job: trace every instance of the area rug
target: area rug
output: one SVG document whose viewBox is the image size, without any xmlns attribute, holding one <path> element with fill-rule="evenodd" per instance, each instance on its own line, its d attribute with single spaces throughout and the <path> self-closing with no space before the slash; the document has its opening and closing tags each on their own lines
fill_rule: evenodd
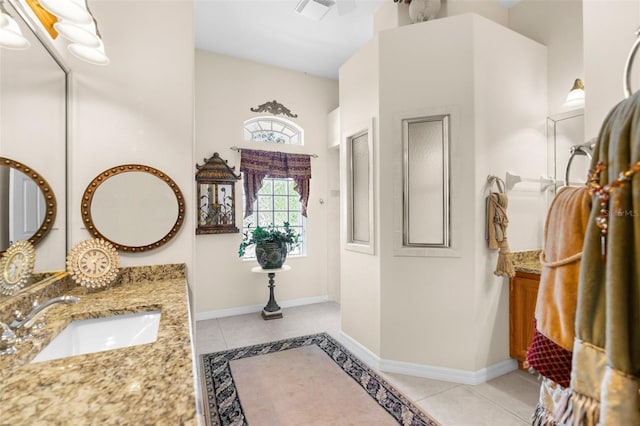
<svg viewBox="0 0 640 426">
<path fill-rule="evenodd" d="M 202 355 L 200 359 L 203 378 L 206 417 L 209 424 L 213 426 L 270 425 L 377 425 L 438 426 L 438 422 L 426 415 L 403 395 L 325 332 L 311 335 Z"/>
</svg>

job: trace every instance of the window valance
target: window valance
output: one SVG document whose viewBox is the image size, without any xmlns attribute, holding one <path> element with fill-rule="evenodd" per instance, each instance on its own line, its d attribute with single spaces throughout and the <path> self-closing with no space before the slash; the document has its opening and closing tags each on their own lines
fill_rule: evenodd
<svg viewBox="0 0 640 426">
<path fill-rule="evenodd" d="M 257 194 L 262 186 L 262 182 L 265 177 L 274 178 L 290 178 L 294 180 L 294 189 L 299 195 L 299 199 L 301 203 L 303 216 L 307 217 L 307 208 L 311 175 L 311 168 L 310 155 L 286 153 L 271 151 L 241 149 L 240 171 L 244 173 L 245 209 L 245 218 L 253 213 L 253 205 L 257 198 Z"/>
</svg>

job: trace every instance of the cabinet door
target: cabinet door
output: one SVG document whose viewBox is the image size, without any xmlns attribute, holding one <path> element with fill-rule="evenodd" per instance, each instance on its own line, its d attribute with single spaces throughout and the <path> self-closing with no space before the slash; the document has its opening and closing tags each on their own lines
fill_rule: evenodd
<svg viewBox="0 0 640 426">
<path fill-rule="evenodd" d="M 526 354 L 533 337 L 534 331 L 534 317 L 539 281 L 539 276 L 528 274 L 525 276 L 518 274 L 510 280 L 510 356 L 518 360 L 520 368 L 522 368 L 522 363 L 526 358 Z"/>
</svg>

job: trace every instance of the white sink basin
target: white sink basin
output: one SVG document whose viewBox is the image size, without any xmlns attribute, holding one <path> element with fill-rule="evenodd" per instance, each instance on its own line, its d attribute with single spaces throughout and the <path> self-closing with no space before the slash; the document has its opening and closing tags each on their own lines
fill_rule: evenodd
<svg viewBox="0 0 640 426">
<path fill-rule="evenodd" d="M 98 352 L 156 342 L 160 317 L 160 311 L 150 311 L 131 314 L 74 321 L 70 324 L 37 355 L 31 362 L 33 363 L 78 355 Z"/>
</svg>

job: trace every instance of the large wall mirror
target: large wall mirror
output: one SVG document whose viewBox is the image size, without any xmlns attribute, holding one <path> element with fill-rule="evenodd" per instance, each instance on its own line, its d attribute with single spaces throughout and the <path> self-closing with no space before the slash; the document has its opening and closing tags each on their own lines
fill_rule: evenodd
<svg viewBox="0 0 640 426">
<path fill-rule="evenodd" d="M 55 220 L 57 207 L 54 193 L 45 179 L 37 172 L 28 166 L 4 157 L 0 157 L 0 195 L 2 202 L 0 206 L 0 254 L 16 241 L 26 240 L 36 245 L 49 233 Z"/>
<path fill-rule="evenodd" d="M 150 166 L 129 164 L 114 167 L 99 174 L 89 185 L 83 195 L 81 210 L 82 217 L 86 227 L 93 237 L 105 239 L 112 243 L 118 250 L 126 252 L 140 252 L 157 248 L 165 244 L 175 236 L 184 222 L 185 206 L 184 198 L 177 184 L 166 174 Z"/>
<path fill-rule="evenodd" d="M 27 14 L 18 1 L 3 1 L 8 14 L 13 17 L 30 46 L 22 50 L 0 49 L 0 155 L 2 163 L 0 169 L 0 251 L 6 250 L 10 241 L 24 239 L 34 241 L 36 250 L 34 272 L 39 273 L 65 270 L 66 246 L 66 163 L 67 71 L 52 54 L 33 29 L 23 18 Z M 9 206 L 13 206 L 12 218 L 23 220 L 21 224 L 13 224 L 13 229 L 9 231 Z M 21 213 L 16 215 L 17 208 L 21 209 Z"/>
</svg>

